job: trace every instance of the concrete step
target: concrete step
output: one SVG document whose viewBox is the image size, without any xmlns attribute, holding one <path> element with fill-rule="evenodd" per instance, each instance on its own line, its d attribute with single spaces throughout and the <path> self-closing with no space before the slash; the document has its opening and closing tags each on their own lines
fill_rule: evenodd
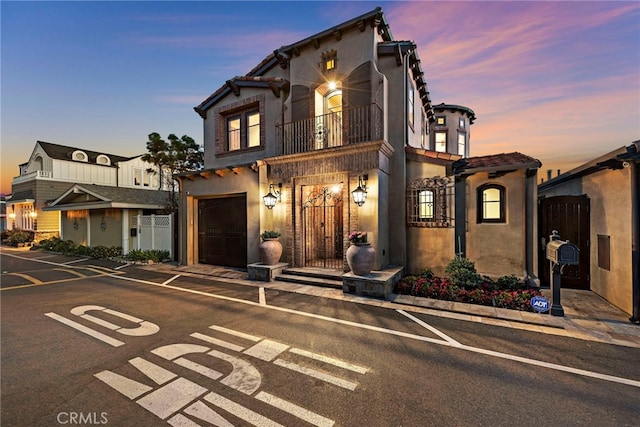
<svg viewBox="0 0 640 427">
<path fill-rule="evenodd" d="M 343 272 L 336 270 L 330 270 L 318 268 L 285 268 L 282 273 L 288 275 L 305 277 L 310 278 L 317 278 L 326 280 L 330 281 L 334 281 L 342 283 L 342 278 Z"/>
<path fill-rule="evenodd" d="M 285 269 L 283 273 L 275 276 L 273 280 L 280 281 L 315 286 L 335 288 L 336 289 L 342 289 L 342 283 L 341 274 L 339 277 L 337 274 L 318 271 L 307 271 L 306 269 L 303 271 L 296 269 Z"/>
</svg>

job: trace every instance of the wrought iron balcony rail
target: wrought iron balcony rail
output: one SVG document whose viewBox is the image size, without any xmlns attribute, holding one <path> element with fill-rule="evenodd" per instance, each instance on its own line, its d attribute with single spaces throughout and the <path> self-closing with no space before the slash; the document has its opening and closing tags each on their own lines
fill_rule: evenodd
<svg viewBox="0 0 640 427">
<path fill-rule="evenodd" d="M 277 132 L 279 155 L 293 154 L 319 150 L 351 144 L 366 142 L 381 139 L 383 135 L 383 127 L 382 110 L 377 104 L 371 104 L 366 106 L 344 109 L 340 112 L 330 113 L 310 118 L 277 125 Z"/>
</svg>

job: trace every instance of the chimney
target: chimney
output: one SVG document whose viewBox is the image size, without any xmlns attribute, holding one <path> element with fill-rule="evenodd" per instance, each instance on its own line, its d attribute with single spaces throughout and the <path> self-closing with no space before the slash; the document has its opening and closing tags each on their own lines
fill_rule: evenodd
<svg viewBox="0 0 640 427">
<path fill-rule="evenodd" d="M 557 176 L 559 176 L 561 172 L 561 170 L 559 169 L 557 169 Z"/>
<path fill-rule="evenodd" d="M 553 170 L 549 169 L 547 171 L 547 180 L 551 180 L 552 176 L 552 171 Z"/>
</svg>

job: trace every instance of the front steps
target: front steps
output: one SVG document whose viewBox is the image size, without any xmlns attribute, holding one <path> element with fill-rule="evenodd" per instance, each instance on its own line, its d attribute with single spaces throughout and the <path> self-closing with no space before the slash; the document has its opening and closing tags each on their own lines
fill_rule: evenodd
<svg viewBox="0 0 640 427">
<path fill-rule="evenodd" d="M 343 289 L 342 271 L 311 268 L 286 268 L 279 274 L 275 275 L 274 280 L 278 281 L 308 285 L 334 288 L 339 289 Z"/>
</svg>

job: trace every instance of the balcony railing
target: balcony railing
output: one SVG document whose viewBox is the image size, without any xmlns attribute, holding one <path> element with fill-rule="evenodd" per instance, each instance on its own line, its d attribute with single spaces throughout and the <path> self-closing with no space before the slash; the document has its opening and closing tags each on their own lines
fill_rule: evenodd
<svg viewBox="0 0 640 427">
<path fill-rule="evenodd" d="M 52 178 L 52 173 L 53 172 L 49 171 L 38 170 L 33 172 L 18 176 L 13 178 L 13 184 L 18 183 L 40 178 Z"/>
<path fill-rule="evenodd" d="M 382 109 L 374 103 L 366 106 L 344 109 L 340 112 L 332 113 L 287 123 L 277 126 L 277 135 L 279 143 L 279 155 L 293 154 L 319 150 L 346 145 L 376 140 L 383 137 Z"/>
</svg>

